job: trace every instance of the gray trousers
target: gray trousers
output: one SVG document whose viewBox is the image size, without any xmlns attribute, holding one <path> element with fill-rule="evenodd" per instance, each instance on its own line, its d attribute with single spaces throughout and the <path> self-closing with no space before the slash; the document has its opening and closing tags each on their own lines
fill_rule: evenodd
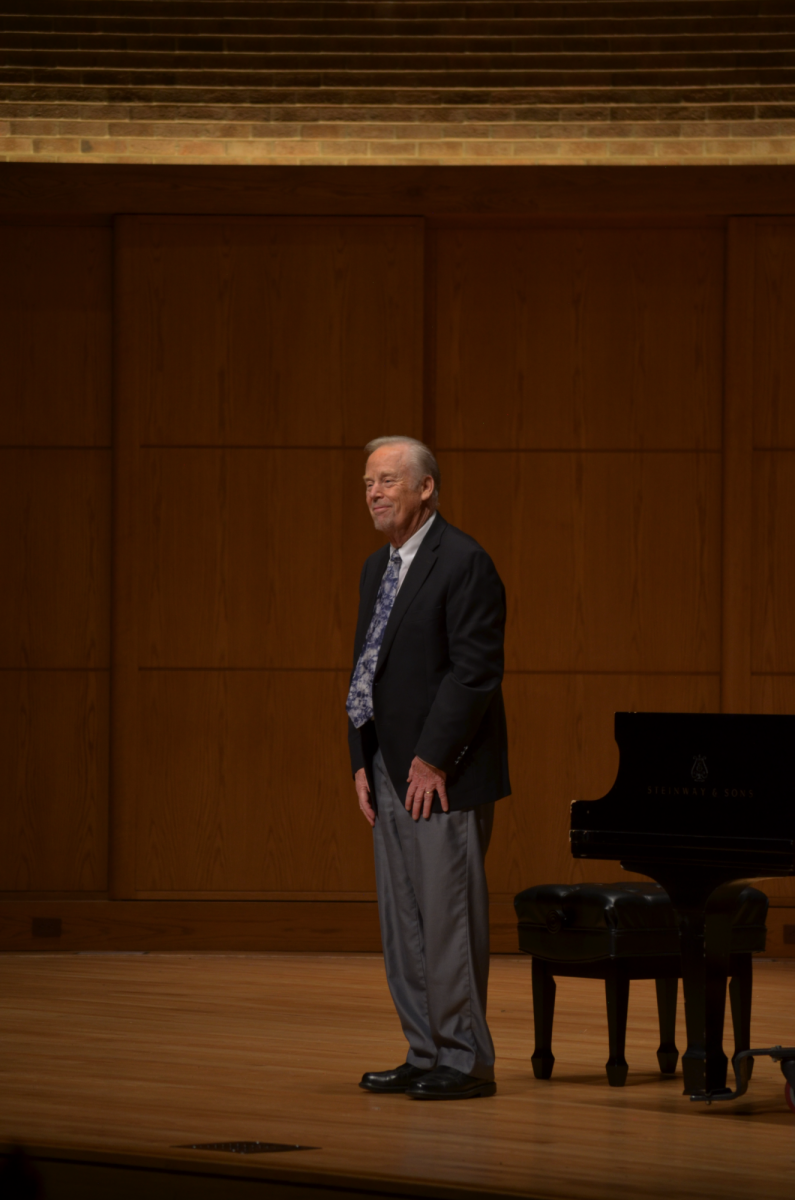
<svg viewBox="0 0 795 1200">
<path fill-rule="evenodd" d="M 425 1070 L 441 1064 L 489 1081 L 494 1079 L 494 1049 L 486 1018 L 489 953 L 488 900 L 484 863 L 493 825 L 494 803 L 487 803 L 465 811 L 437 814 L 414 821 L 396 794 L 378 750 L 373 766 L 378 813 L 373 833 L 380 923 L 388 984 L 409 1048 L 406 1061 Z"/>
</svg>

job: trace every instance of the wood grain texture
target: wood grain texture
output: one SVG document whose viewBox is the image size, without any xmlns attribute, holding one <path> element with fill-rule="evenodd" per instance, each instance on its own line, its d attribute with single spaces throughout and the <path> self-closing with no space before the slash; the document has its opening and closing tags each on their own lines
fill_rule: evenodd
<svg viewBox="0 0 795 1200">
<path fill-rule="evenodd" d="M 795 451 L 767 452 L 759 451 L 754 454 L 754 526 L 752 584 L 752 668 L 755 673 L 795 673 L 795 628 L 792 617 L 795 606 L 795 486 Z"/>
<path fill-rule="evenodd" d="M 574 799 L 599 799 L 611 788 L 617 773 L 619 756 L 614 737 L 615 711 L 717 711 L 719 702 L 719 675 L 507 674 L 504 689 L 509 728 L 509 756 L 513 794 L 497 806 L 494 834 L 486 864 L 491 892 L 512 894 L 535 884 L 632 879 L 616 862 L 588 862 L 572 859 L 569 846 L 570 804 Z"/>
<path fill-rule="evenodd" d="M 109 665 L 110 587 L 110 453 L 104 450 L 0 449 L 0 559 L 4 579 L 0 592 L 0 667 L 73 668 L 104 668 Z"/>
<path fill-rule="evenodd" d="M 753 401 L 754 407 L 754 445 L 761 448 L 795 449 L 795 222 L 791 221 L 756 222 L 756 277 L 753 333 L 754 353 Z"/>
<path fill-rule="evenodd" d="M 360 862 L 347 845 L 338 852 L 331 800 L 350 777 L 345 751 L 344 698 L 331 668 L 348 676 L 361 562 L 378 545 L 361 496 L 362 444 L 387 427 L 420 432 L 422 376 L 422 230 L 418 222 L 142 221 L 117 221 L 117 312 L 116 581 L 114 591 L 114 894 L 260 894 L 274 890 L 372 892 L 371 855 Z M 272 791 L 262 816 L 255 779 L 289 790 L 291 805 L 321 789 L 327 762 L 333 783 L 309 853 L 292 853 L 290 825 Z M 138 667 L 240 667 L 245 677 L 151 676 Z M 251 672 L 262 666 L 312 670 L 312 676 L 261 677 Z M 205 444 L 205 450 L 139 449 L 151 442 Z M 316 760 L 292 731 L 316 728 Z M 316 445 L 315 451 L 241 450 L 241 446 Z M 264 820 L 265 855 L 247 826 Z M 277 696 L 304 687 L 284 709 Z M 331 449 L 348 441 L 356 450 Z"/>
<path fill-rule="evenodd" d="M 728 223 L 727 240 L 725 363 L 722 481 L 721 708 L 723 712 L 748 713 L 751 705 L 751 620 L 753 516 L 753 458 L 754 320 L 756 257 L 756 228 L 753 220 L 733 220 Z"/>
<path fill-rule="evenodd" d="M 360 446 L 383 430 L 420 434 L 422 394 L 422 225 L 414 221 L 267 220 L 257 219 L 140 221 L 135 228 L 140 294 L 131 301 L 129 312 L 136 321 L 145 391 L 140 396 L 142 442 L 151 444 Z"/>
<path fill-rule="evenodd" d="M 450 452 L 439 455 L 443 478 L 442 509 L 446 517 L 476 538 L 490 553 L 507 588 L 506 668 L 513 670 L 554 671 L 606 671 L 717 672 L 720 668 L 720 460 L 717 454 L 664 454 L 488 453 Z"/>
<path fill-rule="evenodd" d="M 162 1166 L 185 1171 L 193 1161 L 281 1184 L 280 1199 L 292 1183 L 316 1186 L 310 1196 L 392 1194 L 452 1200 L 456 1195 L 532 1197 L 547 1200 L 598 1200 L 621 1194 L 640 1200 L 699 1197 L 703 1200 L 789 1200 L 792 1190 L 792 1115 L 786 1107 L 780 1070 L 760 1059 L 744 1099 L 719 1107 L 694 1106 L 682 1093 L 681 1071 L 668 1081 L 658 1074 L 655 1051 L 659 1038 L 653 982 L 632 982 L 627 1037 L 628 1080 L 624 1088 L 609 1088 L 604 1071 L 607 1049 L 604 986 L 597 980 L 560 979 L 552 1044 L 557 1059 L 551 1081 L 534 1080 L 530 960 L 509 956 L 492 961 L 489 1014 L 497 1053 L 497 1094 L 477 1104 L 416 1104 L 401 1096 L 378 1097 L 357 1088 L 362 1071 L 398 1064 L 405 1051 L 378 956 L 6 956 L 2 962 L 3 1105 L 0 1138 L 117 1155 L 140 1166 L 157 1157 Z M 780 1044 L 791 1029 L 794 963 L 764 962 L 755 965 L 752 1044 Z M 245 1139 L 316 1147 L 292 1154 L 224 1155 L 179 1148 L 190 1144 Z M 679 998 L 676 1033 L 680 1050 L 684 1045 L 684 1006 Z M 192 1195 L 206 1195 L 200 1178 L 194 1177 Z"/>
<path fill-rule="evenodd" d="M 785 715 L 795 713 L 795 673 L 789 674 L 754 675 L 752 685 L 752 711 L 758 713 L 781 714 Z"/>
<path fill-rule="evenodd" d="M 699 214 L 726 216 L 795 213 L 795 166 L 788 164 L 725 166 L 571 166 L 561 162 L 551 166 L 379 166 L 268 166 L 165 164 L 21 163 L 5 163 L 0 180 L 0 213 L 115 214 L 119 213 L 367 215 L 423 215 L 478 214 L 499 218 L 507 214 L 548 215 L 652 215 L 670 222 L 672 217 Z"/>
<path fill-rule="evenodd" d="M 110 441 L 111 343 L 112 298 L 111 283 L 112 251 L 110 229 L 60 225 L 55 221 L 49 226 L 41 223 L 0 225 L 0 359 L 3 365 L 3 402 L 0 408 L 0 445 L 79 446 L 108 446 Z"/>
<path fill-rule="evenodd" d="M 141 754 L 137 808 L 137 892 L 252 892 L 323 890 L 373 893 L 374 881 L 370 830 L 358 810 L 347 753 L 345 700 L 350 671 L 142 672 L 139 683 Z"/>
<path fill-rule="evenodd" d="M 521 227 L 455 227 L 436 230 L 438 262 L 436 376 L 436 435 L 439 448 L 658 449 L 720 448 L 723 299 L 723 235 L 721 229 Z"/>
<path fill-rule="evenodd" d="M 143 268 L 136 240 L 137 222 L 121 216 L 114 221 L 114 279 L 113 504 L 111 730 L 110 863 L 109 891 L 113 899 L 133 898 L 135 891 L 135 861 L 139 752 L 138 710 L 139 614 L 138 592 L 141 570 L 139 405 L 147 381 L 142 373 L 142 355 L 137 335 L 139 298 L 143 291 L 141 277 Z"/>
<path fill-rule="evenodd" d="M 142 666 L 195 667 L 220 666 L 350 669 L 361 569 L 365 558 L 382 544 L 365 506 L 362 478 L 365 460 L 361 450 L 149 450 L 141 452 L 141 552 L 139 582 L 140 630 L 139 662 Z"/>
<path fill-rule="evenodd" d="M 0 671 L 0 891 L 96 891 L 107 887 L 108 730 L 109 716 L 109 682 L 107 672 L 69 671 L 5 671 Z"/>
</svg>

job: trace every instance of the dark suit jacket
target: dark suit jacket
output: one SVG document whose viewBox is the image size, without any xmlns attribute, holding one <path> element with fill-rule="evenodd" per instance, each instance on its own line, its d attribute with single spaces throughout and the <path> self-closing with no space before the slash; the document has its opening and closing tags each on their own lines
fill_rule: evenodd
<svg viewBox="0 0 795 1200">
<path fill-rule="evenodd" d="M 375 672 L 373 690 L 374 719 L 358 731 L 349 720 L 349 740 L 353 773 L 365 766 L 373 800 L 372 759 L 379 745 L 397 795 L 406 799 L 408 770 L 415 755 L 447 772 L 447 791 L 451 811 L 465 809 L 509 795 L 506 722 L 501 689 L 505 616 L 505 589 L 488 554 L 470 537 L 446 522 L 439 513 L 422 542 L 397 595 L 387 624 Z M 387 544 L 366 560 L 360 580 L 360 602 L 354 649 L 354 666 L 362 649 L 390 549 Z M 433 811 L 442 811 L 435 795 Z"/>
</svg>

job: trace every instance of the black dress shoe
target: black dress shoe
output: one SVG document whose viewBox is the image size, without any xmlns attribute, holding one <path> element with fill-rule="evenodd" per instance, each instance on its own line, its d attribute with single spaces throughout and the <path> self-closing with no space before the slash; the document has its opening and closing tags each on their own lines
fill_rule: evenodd
<svg viewBox="0 0 795 1200">
<path fill-rule="evenodd" d="M 406 1089 L 406 1095 L 414 1099 L 440 1100 L 473 1098 L 494 1095 L 497 1083 L 468 1075 L 449 1066 L 440 1066 L 428 1072 Z"/>
<path fill-rule="evenodd" d="M 381 1072 L 367 1072 L 362 1078 L 359 1085 L 363 1089 L 379 1093 L 405 1093 L 409 1086 L 431 1072 L 427 1070 L 416 1067 L 408 1063 L 404 1063 L 395 1069 Z"/>
</svg>

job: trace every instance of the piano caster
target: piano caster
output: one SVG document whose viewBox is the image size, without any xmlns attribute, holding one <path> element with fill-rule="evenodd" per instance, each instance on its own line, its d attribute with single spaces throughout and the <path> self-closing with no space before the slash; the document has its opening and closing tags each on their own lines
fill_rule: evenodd
<svg viewBox="0 0 795 1200">
<path fill-rule="evenodd" d="M 753 1049 L 742 1051 L 735 1055 L 732 1061 L 736 1079 L 736 1091 L 727 1088 L 691 1095 L 691 1101 L 705 1101 L 708 1105 L 715 1101 L 731 1100 L 738 1098 L 746 1093 L 754 1058 L 766 1056 L 779 1063 L 785 1079 L 785 1100 L 791 1111 L 795 1112 L 795 1047 L 786 1047 L 777 1046 L 767 1049 Z"/>
</svg>

